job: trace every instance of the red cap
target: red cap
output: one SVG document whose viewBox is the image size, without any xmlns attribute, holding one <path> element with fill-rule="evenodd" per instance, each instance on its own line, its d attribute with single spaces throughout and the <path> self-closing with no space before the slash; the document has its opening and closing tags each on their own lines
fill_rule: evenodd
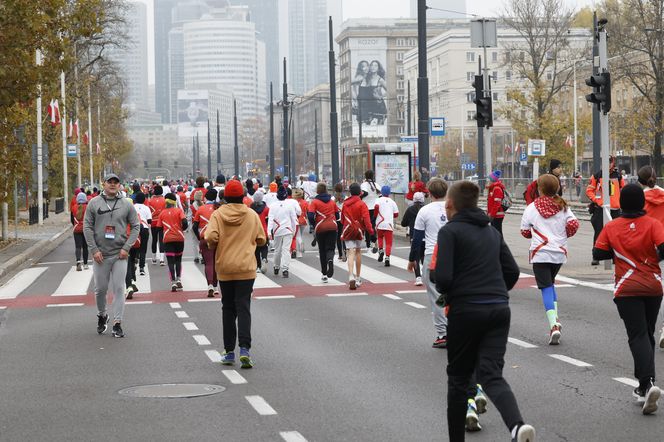
<svg viewBox="0 0 664 442">
<path fill-rule="evenodd" d="M 239 181 L 235 180 L 230 180 L 226 185 L 224 189 L 224 196 L 231 197 L 240 197 L 244 196 L 244 190 L 242 185 Z"/>
</svg>

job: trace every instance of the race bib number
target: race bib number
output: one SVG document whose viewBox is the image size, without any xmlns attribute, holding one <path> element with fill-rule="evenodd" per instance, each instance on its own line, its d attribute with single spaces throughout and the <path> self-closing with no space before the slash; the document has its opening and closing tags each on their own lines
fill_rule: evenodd
<svg viewBox="0 0 664 442">
<path fill-rule="evenodd" d="M 115 227 L 113 226 L 106 226 L 105 229 L 105 239 L 114 240 L 115 238 Z"/>
</svg>

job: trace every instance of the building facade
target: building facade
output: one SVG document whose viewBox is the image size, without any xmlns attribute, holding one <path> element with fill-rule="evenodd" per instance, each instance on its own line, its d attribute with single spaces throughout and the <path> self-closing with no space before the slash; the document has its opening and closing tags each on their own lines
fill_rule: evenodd
<svg viewBox="0 0 664 442">
<path fill-rule="evenodd" d="M 172 26 L 172 19 L 171 15 L 172 9 L 177 3 L 177 0 L 156 0 L 153 8 L 154 16 L 154 41 L 155 85 L 155 110 L 162 115 L 162 122 L 169 122 L 170 118 L 169 72 L 168 47 L 169 42 L 168 35 Z"/>
<path fill-rule="evenodd" d="M 331 156 L 330 103 L 329 84 L 321 84 L 306 93 L 292 105 L 293 118 L 292 139 L 291 145 L 295 149 L 294 154 L 295 159 L 294 178 L 318 171 L 319 179 L 323 178 L 330 182 L 332 177 Z M 317 150 L 318 169 L 315 164 Z"/>
</svg>

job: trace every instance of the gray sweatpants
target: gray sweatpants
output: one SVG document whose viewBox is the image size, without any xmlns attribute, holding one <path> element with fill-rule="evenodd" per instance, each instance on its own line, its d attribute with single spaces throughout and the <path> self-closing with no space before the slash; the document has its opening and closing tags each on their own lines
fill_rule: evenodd
<svg viewBox="0 0 664 442">
<path fill-rule="evenodd" d="M 93 261 L 93 267 L 94 289 L 98 311 L 99 314 L 106 314 L 106 295 L 110 287 L 113 296 L 113 322 L 121 322 L 123 317 L 125 302 L 125 279 L 127 271 L 128 259 L 120 259 L 117 255 L 112 257 L 105 257 L 101 265 Z"/>
<path fill-rule="evenodd" d="M 274 267 L 279 268 L 282 272 L 288 270 L 291 258 L 291 253 L 290 248 L 293 236 L 291 233 L 286 235 L 280 236 L 274 238 L 274 243 L 275 251 L 273 259 L 274 259 Z"/>
<path fill-rule="evenodd" d="M 433 322 L 436 333 L 440 336 L 447 336 L 447 318 L 444 314 L 444 310 L 435 303 L 440 294 L 436 291 L 435 284 L 429 280 L 429 266 L 433 255 L 425 255 L 422 267 L 422 278 L 424 282 L 429 300 L 431 309 L 433 314 Z"/>
</svg>

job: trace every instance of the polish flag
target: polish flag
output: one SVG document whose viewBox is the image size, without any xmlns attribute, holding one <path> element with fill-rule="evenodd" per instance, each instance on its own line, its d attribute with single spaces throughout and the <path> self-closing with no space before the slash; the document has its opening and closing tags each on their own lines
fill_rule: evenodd
<svg viewBox="0 0 664 442">
<path fill-rule="evenodd" d="M 99 143 L 96 143 L 96 153 L 99 154 L 101 153 L 101 151 Z"/>
<path fill-rule="evenodd" d="M 50 120 L 51 125 L 54 127 L 60 124 L 60 116 L 58 100 L 51 100 L 51 101 L 48 107 L 48 113 Z"/>
<path fill-rule="evenodd" d="M 85 131 L 83 137 L 83 143 L 84 145 L 88 145 L 89 144 L 89 140 L 88 131 Z"/>
<path fill-rule="evenodd" d="M 74 136 L 77 141 L 80 135 L 79 126 L 79 122 L 78 118 L 77 118 L 74 123 L 73 130 L 73 136 Z"/>
<path fill-rule="evenodd" d="M 572 135 L 567 135 L 565 143 L 565 146 L 568 147 L 568 148 L 574 146 L 573 139 Z"/>
</svg>

